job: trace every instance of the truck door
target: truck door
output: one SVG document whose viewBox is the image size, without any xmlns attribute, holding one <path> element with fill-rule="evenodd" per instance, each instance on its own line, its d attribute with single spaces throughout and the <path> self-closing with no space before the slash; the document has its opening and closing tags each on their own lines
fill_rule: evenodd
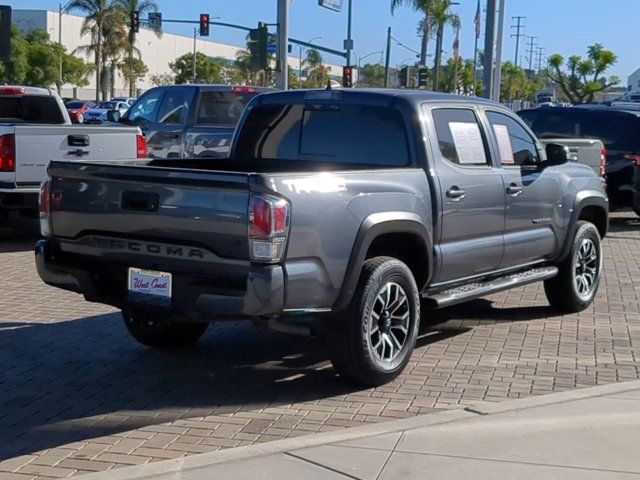
<svg viewBox="0 0 640 480">
<path fill-rule="evenodd" d="M 171 88 L 166 90 L 159 109 L 153 135 L 148 136 L 147 141 L 149 157 L 156 158 L 180 158 L 184 157 L 184 152 L 185 136 L 195 89 L 187 87 L 181 88 Z"/>
<path fill-rule="evenodd" d="M 500 267 L 507 268 L 525 265 L 548 257 L 554 253 L 559 244 L 557 225 L 560 214 L 562 195 L 559 179 L 555 167 L 540 169 L 541 158 L 536 140 L 527 130 L 518 119 L 504 112 L 486 111 L 486 115 L 490 125 L 494 132 L 501 165 L 506 203 L 506 220 L 504 236 L 505 252 Z"/>
<path fill-rule="evenodd" d="M 436 229 L 436 269 L 434 279 L 436 283 L 440 283 L 474 276 L 498 268 L 503 252 L 503 236 L 505 209 L 505 195 L 500 171 L 492 163 L 487 140 L 480 126 L 476 112 L 470 108 L 445 108 L 425 106 L 428 127 L 435 169 L 435 180 L 439 185 L 439 203 L 441 212 Z"/>
</svg>

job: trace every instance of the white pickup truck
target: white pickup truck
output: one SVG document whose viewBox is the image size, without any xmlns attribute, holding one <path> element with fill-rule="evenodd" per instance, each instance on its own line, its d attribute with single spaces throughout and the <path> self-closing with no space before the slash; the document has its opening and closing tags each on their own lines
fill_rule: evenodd
<svg viewBox="0 0 640 480">
<path fill-rule="evenodd" d="M 84 161 L 89 160 L 143 158 L 147 156 L 146 142 L 139 128 L 127 126 L 92 126 L 72 125 L 65 107 L 57 93 L 49 89 L 17 86 L 0 86 L 0 220 L 12 210 L 17 210 L 23 213 L 37 213 L 40 181 L 46 176 L 46 169 L 50 160 L 67 160 Z"/>
</svg>

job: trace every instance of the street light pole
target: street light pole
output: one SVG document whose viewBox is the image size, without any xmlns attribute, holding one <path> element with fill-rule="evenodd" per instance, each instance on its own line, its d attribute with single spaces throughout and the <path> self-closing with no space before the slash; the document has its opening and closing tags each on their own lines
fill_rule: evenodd
<svg viewBox="0 0 640 480">
<path fill-rule="evenodd" d="M 493 66 L 495 31 L 496 0 L 487 0 L 487 8 L 484 51 L 483 74 L 483 98 L 492 99 Z"/>
<path fill-rule="evenodd" d="M 498 18 L 498 25 L 496 41 L 496 52 L 494 76 L 494 82 L 492 92 L 492 97 L 494 101 L 499 102 L 500 98 L 501 84 L 501 63 L 503 39 L 505 0 L 500 0 Z"/>
<path fill-rule="evenodd" d="M 346 55 L 346 62 L 347 66 L 351 67 L 351 54 L 353 46 L 352 33 L 352 0 L 348 0 L 348 25 L 347 30 Z"/>
<path fill-rule="evenodd" d="M 277 62 L 279 66 L 279 70 L 276 76 L 276 85 L 280 90 L 288 90 L 288 32 L 289 0 L 278 0 L 277 9 L 278 36 L 277 53 Z"/>
<path fill-rule="evenodd" d="M 356 57 L 358 58 L 357 63 L 357 71 L 356 86 L 359 86 L 360 71 L 361 61 L 371 56 L 378 54 L 383 55 L 384 51 L 376 51 L 378 52 L 373 52 L 361 57 Z"/>
<path fill-rule="evenodd" d="M 386 49 L 385 72 L 384 84 L 384 88 L 388 88 L 389 82 L 390 57 L 391 49 L 391 27 L 388 27 L 387 42 Z"/>
<path fill-rule="evenodd" d="M 193 84 L 197 83 L 196 82 L 197 76 L 197 69 L 196 71 L 197 64 L 196 59 L 197 61 L 197 54 L 196 45 L 198 28 L 194 27 L 193 44 Z"/>
</svg>

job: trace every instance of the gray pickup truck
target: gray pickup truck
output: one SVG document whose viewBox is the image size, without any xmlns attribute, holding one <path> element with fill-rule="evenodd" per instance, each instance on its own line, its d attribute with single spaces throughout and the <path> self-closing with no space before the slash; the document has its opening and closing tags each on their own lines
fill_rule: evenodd
<svg viewBox="0 0 640 480">
<path fill-rule="evenodd" d="M 52 162 L 42 189 L 41 222 L 43 238 L 36 246 L 36 266 L 45 283 L 83 294 L 87 300 L 120 307 L 128 330 L 142 344 L 163 348 L 193 344 L 213 321 L 249 318 L 294 331 L 316 328 L 328 338 L 335 370 L 359 384 L 378 385 L 396 378 L 410 359 L 421 318 L 428 320 L 428 311 L 542 280 L 550 304 L 563 312 L 578 312 L 592 303 L 602 272 L 601 240 L 608 230 L 608 204 L 602 185 L 591 168 L 568 160 L 566 148 L 552 143 L 544 149 L 520 118 L 497 104 L 477 99 L 429 93 L 382 90 L 322 90 L 281 92 L 258 96 L 246 107 L 233 140 L 230 159 L 117 161 L 107 164 Z"/>
</svg>

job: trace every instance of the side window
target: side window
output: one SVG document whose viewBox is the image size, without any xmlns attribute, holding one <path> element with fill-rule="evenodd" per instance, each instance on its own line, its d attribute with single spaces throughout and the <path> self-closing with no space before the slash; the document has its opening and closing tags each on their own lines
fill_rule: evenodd
<svg viewBox="0 0 640 480">
<path fill-rule="evenodd" d="M 127 119 L 132 122 L 143 123 L 151 123 L 155 121 L 161 99 L 163 94 L 163 90 L 155 90 L 144 95 L 128 112 Z"/>
<path fill-rule="evenodd" d="M 443 157 L 452 163 L 463 166 L 489 166 L 490 162 L 481 129 L 474 111 L 467 109 L 450 109 L 445 108 L 431 110 L 434 122 L 440 151 Z"/>
<path fill-rule="evenodd" d="M 502 165 L 510 166 L 536 166 L 539 162 L 539 157 L 535 141 L 520 123 L 509 116 L 502 113 L 487 111 L 487 117 L 493 129 L 499 149 L 500 158 Z"/>
<path fill-rule="evenodd" d="M 193 90 L 190 88 L 181 88 L 177 89 L 171 89 L 167 90 L 162 101 L 158 116 L 158 123 L 178 125 L 185 125 L 186 123 L 189 111 L 189 105 L 193 95 Z"/>
</svg>

